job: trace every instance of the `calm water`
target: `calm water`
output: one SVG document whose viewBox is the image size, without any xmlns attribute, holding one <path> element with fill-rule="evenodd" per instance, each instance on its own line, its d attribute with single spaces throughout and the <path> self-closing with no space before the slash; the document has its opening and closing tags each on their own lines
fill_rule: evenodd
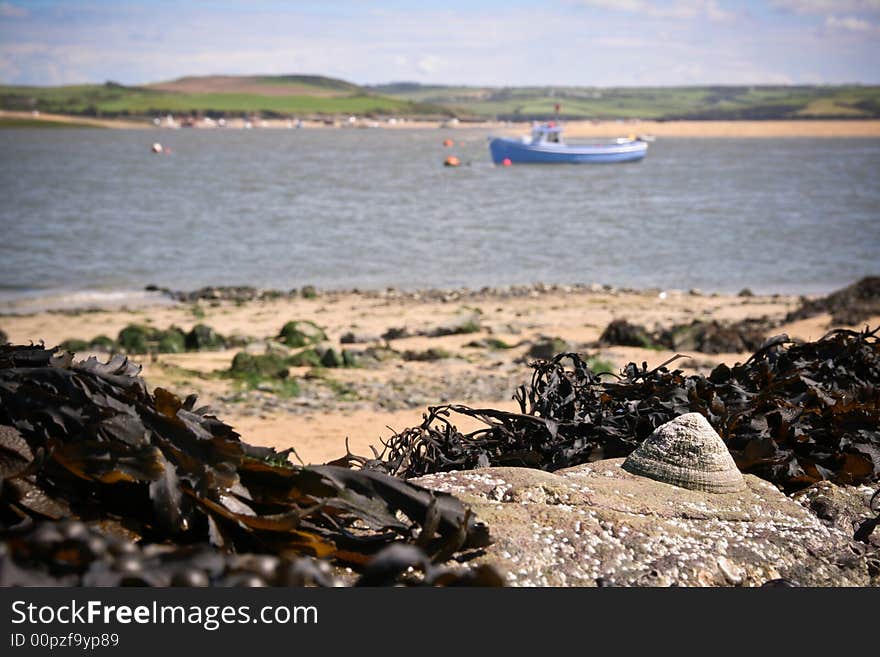
<svg viewBox="0 0 880 657">
<path fill-rule="evenodd" d="M 490 166 L 485 132 L 428 130 L 102 131 L 84 130 L 0 130 L 0 227 L 0 297 L 59 291 L 139 289 L 149 283 L 185 290 L 211 284 L 247 284 L 285 289 L 310 284 L 325 288 L 448 287 L 553 282 L 735 291 L 747 286 L 758 292 L 824 292 L 880 270 L 880 140 L 772 139 L 763 140 L 661 139 L 652 145 L 643 163 L 605 166 Z M 439 165 L 450 151 L 471 165 L 451 170 Z M 151 155 L 148 147 L 157 139 L 173 150 L 170 156 Z M 464 143 L 447 152 L 440 144 L 448 136 Z"/>
</svg>

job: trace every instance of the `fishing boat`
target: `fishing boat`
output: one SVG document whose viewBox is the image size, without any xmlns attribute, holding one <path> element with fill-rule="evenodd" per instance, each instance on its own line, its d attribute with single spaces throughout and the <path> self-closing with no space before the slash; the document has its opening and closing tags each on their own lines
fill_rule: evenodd
<svg viewBox="0 0 880 657">
<path fill-rule="evenodd" d="M 638 161 L 645 157 L 648 146 L 647 140 L 637 137 L 619 138 L 607 143 L 565 143 L 562 137 L 562 127 L 557 122 L 534 124 L 531 135 L 519 139 L 498 137 L 491 139 L 489 146 L 492 159 L 495 164 L 526 163 L 606 163 Z"/>
</svg>

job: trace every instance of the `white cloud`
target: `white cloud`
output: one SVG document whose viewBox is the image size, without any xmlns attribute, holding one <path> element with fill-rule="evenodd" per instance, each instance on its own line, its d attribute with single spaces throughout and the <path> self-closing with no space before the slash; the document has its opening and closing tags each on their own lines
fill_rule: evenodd
<svg viewBox="0 0 880 657">
<path fill-rule="evenodd" d="M 21 18 L 29 15 L 29 11 L 25 8 L 14 5 L 8 2 L 0 2 L 0 18 Z"/>
<path fill-rule="evenodd" d="M 880 33 L 880 26 L 875 25 L 868 21 L 863 19 L 851 16 L 841 16 L 831 15 L 826 17 L 825 26 L 830 29 L 863 34 Z"/>
<path fill-rule="evenodd" d="M 733 19 L 735 14 L 722 8 L 717 0 L 674 0 L 670 2 L 659 2 L 651 0 L 580 0 L 579 4 L 598 9 L 638 14 L 658 18 L 689 19 L 700 17 L 705 17 L 715 21 L 723 21 Z"/>
<path fill-rule="evenodd" d="M 855 12 L 880 13 L 880 0 L 775 0 L 771 3 L 774 7 L 791 11 L 801 14 L 832 14 L 844 12 L 850 13 Z"/>
<path fill-rule="evenodd" d="M 432 55 L 426 55 L 418 59 L 416 67 L 422 74 L 432 74 L 437 72 L 442 66 L 442 60 L 439 58 Z"/>
</svg>

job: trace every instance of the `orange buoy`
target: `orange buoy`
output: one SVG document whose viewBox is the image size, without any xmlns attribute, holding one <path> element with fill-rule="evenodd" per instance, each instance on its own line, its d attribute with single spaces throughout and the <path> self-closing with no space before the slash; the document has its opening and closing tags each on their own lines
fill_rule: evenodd
<svg viewBox="0 0 880 657">
<path fill-rule="evenodd" d="M 445 158 L 444 162 L 444 166 L 451 167 L 457 167 L 461 164 L 460 160 L 456 156 L 450 155 Z"/>
<path fill-rule="evenodd" d="M 444 147 L 452 147 L 454 144 L 453 140 L 447 138 L 442 142 Z"/>
<path fill-rule="evenodd" d="M 511 162 L 510 158 L 504 158 L 502 161 L 502 165 L 506 167 L 508 167 L 512 165 L 512 160 Z"/>
</svg>

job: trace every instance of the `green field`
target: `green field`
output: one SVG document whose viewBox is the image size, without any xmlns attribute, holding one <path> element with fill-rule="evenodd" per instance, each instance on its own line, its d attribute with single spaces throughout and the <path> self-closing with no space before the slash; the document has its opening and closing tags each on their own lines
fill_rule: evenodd
<svg viewBox="0 0 880 657">
<path fill-rule="evenodd" d="M 738 86 L 630 88 L 556 87 L 519 87 L 511 88 L 423 86 L 406 83 L 372 87 L 376 93 L 412 101 L 448 106 L 459 115 L 514 120 L 538 119 L 552 117 L 557 103 L 561 106 L 561 116 L 571 119 L 619 119 L 633 118 L 667 120 L 686 119 L 709 120 L 827 118 L 880 118 L 880 86 L 798 86 L 750 87 Z"/>
<path fill-rule="evenodd" d="M 191 77 L 136 88 L 113 83 L 52 87 L 0 86 L 0 108 L 99 117 L 152 117 L 168 113 L 216 116 L 325 117 L 352 114 L 372 116 L 415 116 L 439 118 L 453 115 L 466 119 L 532 120 L 553 117 L 557 102 L 561 107 L 561 116 L 570 119 L 621 119 L 634 118 L 663 120 L 816 119 L 820 118 L 853 119 L 880 118 L 880 86 L 733 86 L 626 88 L 568 87 L 481 87 L 425 86 L 409 82 L 362 88 L 346 81 L 323 77 L 290 75 L 286 76 L 217 76 Z"/>
<path fill-rule="evenodd" d="M 152 116 L 168 113 L 204 114 L 211 116 L 239 116 L 258 114 L 269 117 L 276 116 L 360 114 L 365 115 L 417 115 L 448 116 L 449 112 L 441 107 L 371 93 L 345 82 L 319 84 L 302 82 L 294 76 L 286 78 L 259 78 L 256 84 L 249 78 L 248 89 L 258 88 L 257 92 L 217 92 L 189 93 L 142 87 L 128 87 L 113 83 L 54 87 L 0 86 L 0 108 L 7 110 L 30 111 L 75 115 L 109 117 Z M 289 86 L 294 93 L 279 93 L 279 87 Z M 258 92 L 261 84 L 269 88 L 265 94 Z"/>
</svg>

